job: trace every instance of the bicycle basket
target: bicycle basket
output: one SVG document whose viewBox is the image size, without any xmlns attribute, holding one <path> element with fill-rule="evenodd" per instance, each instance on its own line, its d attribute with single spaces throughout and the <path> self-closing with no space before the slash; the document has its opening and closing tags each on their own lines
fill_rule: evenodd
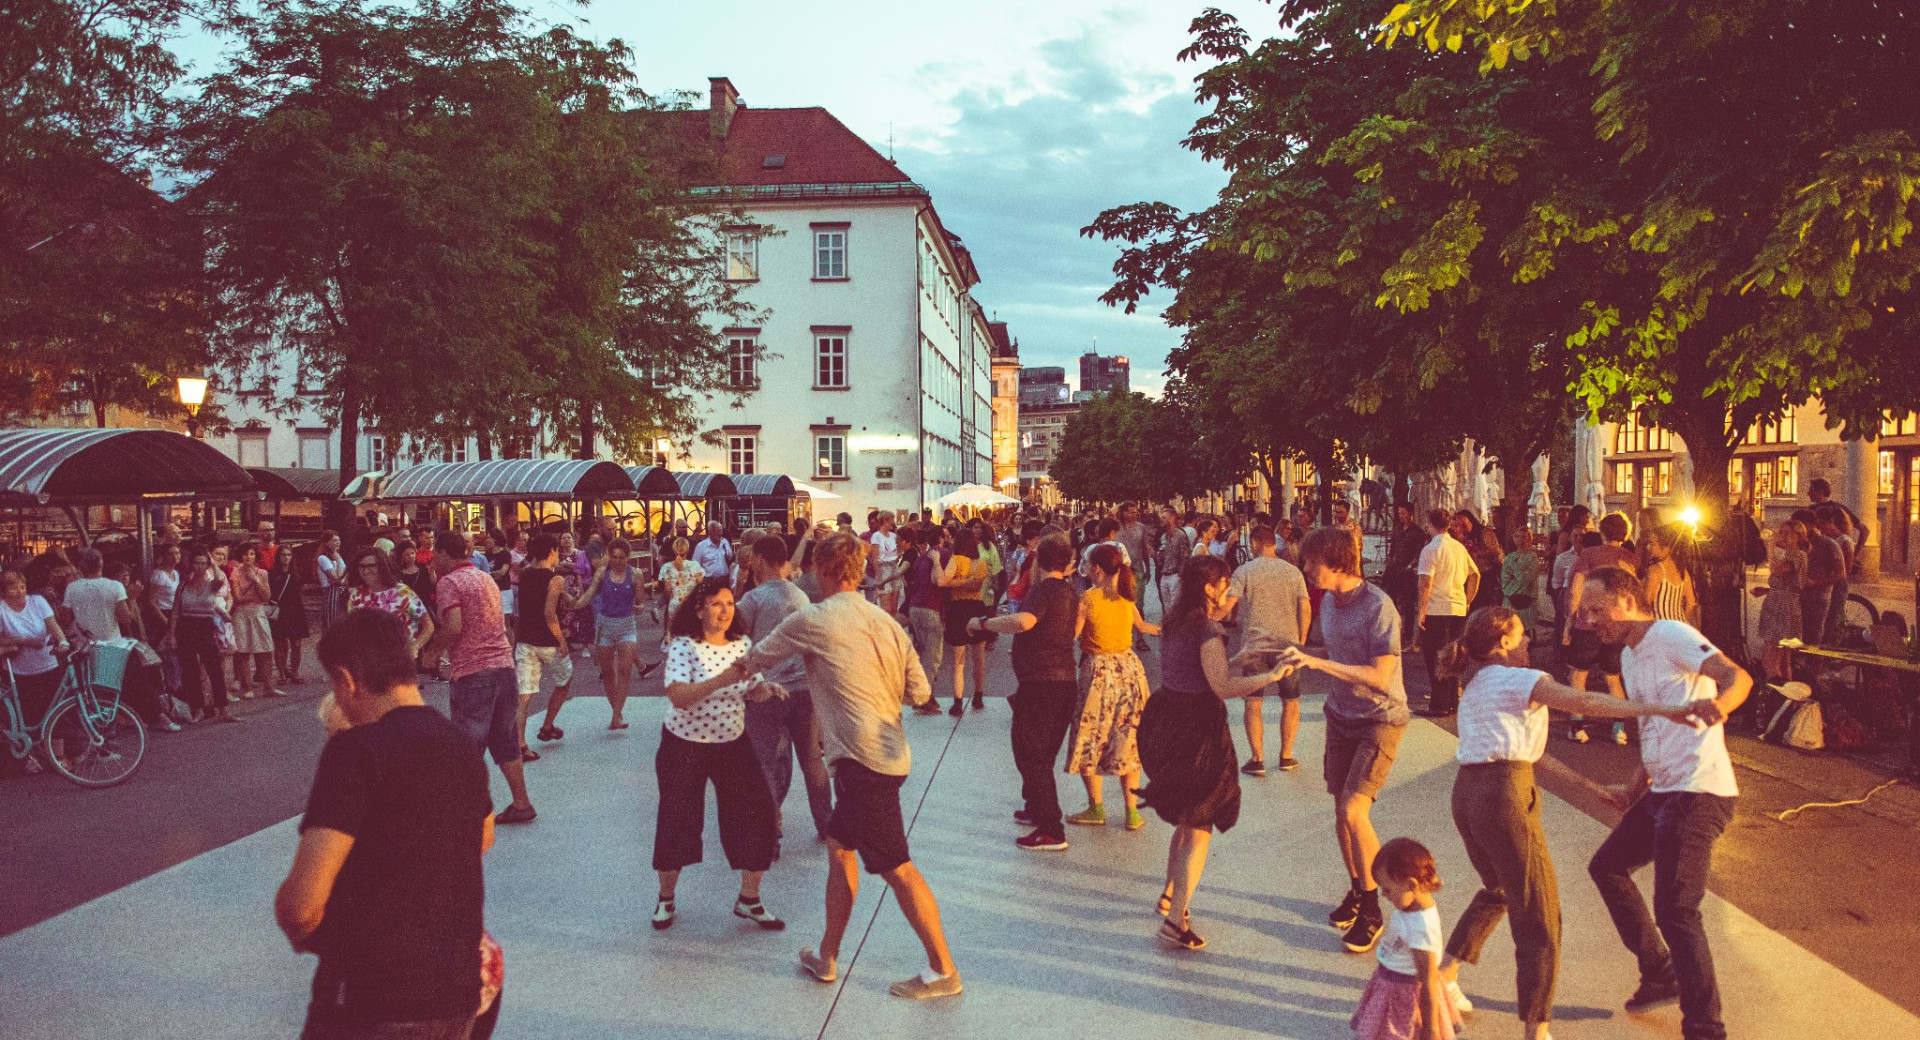
<svg viewBox="0 0 1920 1040">
<path fill-rule="evenodd" d="M 131 656 L 131 648 L 104 644 L 95 644 L 91 649 L 91 682 L 94 687 L 107 689 L 116 693 L 121 692 Z"/>
</svg>

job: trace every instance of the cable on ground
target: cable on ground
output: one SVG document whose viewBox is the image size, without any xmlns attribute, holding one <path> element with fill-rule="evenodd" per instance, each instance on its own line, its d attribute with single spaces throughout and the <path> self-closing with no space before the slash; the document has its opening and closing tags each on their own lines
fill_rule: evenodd
<svg viewBox="0 0 1920 1040">
<path fill-rule="evenodd" d="M 1772 815 L 1780 822 L 1788 822 L 1809 809 L 1850 807 L 1863 804 L 1879 793 L 1902 782 L 1898 777 L 1881 784 L 1874 788 L 1858 799 L 1834 802 L 1813 802 Z"/>
</svg>

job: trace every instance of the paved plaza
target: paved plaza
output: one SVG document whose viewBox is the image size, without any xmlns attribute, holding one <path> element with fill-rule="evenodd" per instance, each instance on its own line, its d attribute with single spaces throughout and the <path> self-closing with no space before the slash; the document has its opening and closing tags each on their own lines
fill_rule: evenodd
<svg viewBox="0 0 1920 1040">
<path fill-rule="evenodd" d="M 1306 768 L 1248 781 L 1241 825 L 1217 841 L 1194 910 L 1209 950 L 1173 952 L 1155 940 L 1152 901 L 1163 876 L 1168 828 L 1154 818 L 1143 832 L 1075 827 L 1070 851 L 1042 855 L 1016 849 L 1006 701 L 963 719 L 908 718 L 916 765 L 903 797 L 916 859 L 933 884 L 967 988 L 959 999 L 912 1005 L 887 996 L 886 984 L 921 968 L 920 948 L 876 878 L 863 885 L 837 984 L 820 986 L 794 969 L 794 952 L 818 938 L 825 852 L 813 839 L 799 789 L 789 798 L 786 854 L 766 879 L 765 900 L 790 922 L 785 933 L 761 933 L 728 913 L 737 878 L 724 868 L 714 827 L 707 831 L 708 860 L 682 878 L 676 926 L 658 934 L 645 921 L 652 904 L 653 750 L 665 701 L 649 697 L 630 708 L 633 730 L 609 735 L 604 700 L 569 705 L 567 735 L 530 770 L 541 815 L 530 827 L 503 827 L 488 861 L 488 923 L 508 953 L 501 1038 L 594 1038 L 1025 1037 L 1340 1038 L 1374 958 L 1345 954 L 1323 916 L 1344 882 L 1329 834 L 1330 804 L 1315 775 L 1322 737 L 1318 700 L 1309 698 L 1298 754 Z M 314 960 L 290 953 L 272 923 L 271 897 L 291 858 L 298 821 L 286 820 L 0 940 L 0 1035 L 13 1040 L 256 1040 L 297 1034 Z M 1731 1034 L 1739 1038 L 1920 1037 L 1920 1019 L 1713 895 L 1706 903 Z M 1605 832 L 1603 825 L 1549 795 L 1545 815 L 1565 898 L 1566 944 L 1555 1034 L 1561 1040 L 1678 1037 L 1677 1008 L 1634 1019 L 1618 1009 L 1635 978 L 1583 867 Z M 1447 886 L 1438 901 L 1451 924 L 1475 889 L 1447 811 L 1453 739 L 1441 728 L 1416 719 L 1376 816 L 1383 835 L 1413 834 L 1435 848 Z M 1504 928 L 1463 984 L 1480 1009 L 1463 1036 L 1517 1037 L 1510 940 Z M 1079 781 L 1062 776 L 1063 804 L 1079 807 Z"/>
</svg>

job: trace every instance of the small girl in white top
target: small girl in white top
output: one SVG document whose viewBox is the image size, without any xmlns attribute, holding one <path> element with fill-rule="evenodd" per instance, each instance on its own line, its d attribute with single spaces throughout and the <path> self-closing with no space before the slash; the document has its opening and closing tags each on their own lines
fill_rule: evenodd
<svg viewBox="0 0 1920 1040">
<path fill-rule="evenodd" d="M 1395 838 L 1381 847 L 1371 866 L 1383 899 L 1393 907 L 1376 946 L 1377 967 L 1350 1022 L 1356 1040 L 1453 1040 L 1460 1020 L 1447 998 L 1439 967 L 1443 943 L 1441 923 L 1431 894 L 1442 887 L 1433 855 L 1422 844 L 1409 838 Z"/>
<path fill-rule="evenodd" d="M 760 902 L 760 881 L 773 859 L 777 844 L 776 810 L 758 760 L 745 734 L 745 703 L 786 695 L 783 689 L 741 669 L 752 642 L 739 632 L 733 594 L 726 578 L 707 578 L 697 583 L 670 621 L 671 640 L 665 666 L 665 693 L 671 704 L 656 755 L 658 798 L 653 864 L 659 875 L 659 899 L 651 921 L 654 929 L 666 929 L 674 922 L 676 886 L 682 868 L 702 861 L 705 791 L 710 780 L 715 791 L 721 841 L 730 866 L 742 873 L 741 888 L 733 913 L 772 931 L 785 925 Z"/>
</svg>

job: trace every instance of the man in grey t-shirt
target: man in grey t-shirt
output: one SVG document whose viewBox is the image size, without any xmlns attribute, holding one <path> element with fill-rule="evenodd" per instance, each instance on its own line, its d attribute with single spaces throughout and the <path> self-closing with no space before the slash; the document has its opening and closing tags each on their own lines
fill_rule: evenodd
<svg viewBox="0 0 1920 1040">
<path fill-rule="evenodd" d="M 824 839 L 832 808 L 830 777 L 820 753 L 817 724 L 804 661 L 797 655 L 788 657 L 765 672 L 764 678 L 785 688 L 789 696 L 746 705 L 746 732 L 773 795 L 777 825 L 791 785 L 794 757 L 798 757 L 816 833 Z M 809 597 L 787 578 L 788 550 L 782 536 L 770 535 L 758 539 L 747 549 L 742 562 L 749 568 L 756 586 L 739 600 L 737 611 L 743 626 L 757 645 L 789 616 L 809 606 Z"/>
<path fill-rule="evenodd" d="M 1380 844 L 1370 818 L 1371 808 L 1384 786 L 1410 716 L 1402 676 L 1400 617 L 1389 596 L 1361 578 L 1358 547 L 1350 532 L 1340 528 L 1321 528 L 1310 533 L 1301 549 L 1306 577 L 1329 594 L 1322 605 L 1321 622 L 1328 658 L 1313 657 L 1296 647 L 1284 652 L 1281 662 L 1320 671 L 1335 681 L 1326 703 L 1327 732 L 1323 776 L 1336 802 L 1335 833 L 1352 882 L 1349 893 L 1329 917 L 1329 924 L 1345 931 L 1344 943 L 1351 952 L 1366 952 L 1377 942 L 1384 920 L 1370 866 Z"/>
<path fill-rule="evenodd" d="M 1270 668 L 1284 649 L 1302 644 L 1311 623 L 1311 603 L 1303 574 L 1296 566 L 1277 557 L 1275 530 L 1262 524 L 1252 529 L 1250 543 L 1254 558 L 1234 571 L 1225 604 L 1226 609 L 1237 614 L 1243 652 L 1251 651 L 1265 655 L 1254 668 Z M 1245 698 L 1244 723 L 1251 756 L 1241 770 L 1251 776 L 1265 776 L 1263 697 L 1268 691 L 1277 695 L 1282 702 L 1280 770 L 1288 771 L 1298 767 L 1291 754 L 1299 722 L 1300 675 L 1296 671 L 1280 682 Z"/>
</svg>

